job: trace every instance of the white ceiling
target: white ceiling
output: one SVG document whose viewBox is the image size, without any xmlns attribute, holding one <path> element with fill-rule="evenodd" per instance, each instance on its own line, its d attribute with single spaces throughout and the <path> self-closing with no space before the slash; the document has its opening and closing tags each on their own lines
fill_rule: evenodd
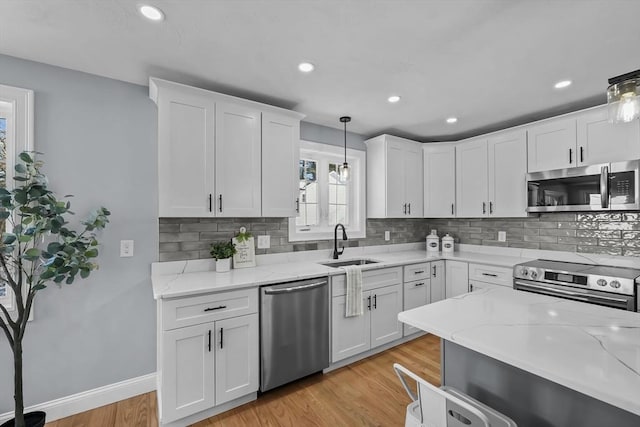
<svg viewBox="0 0 640 427">
<path fill-rule="evenodd" d="M 0 53 L 15 56 L 145 85 L 151 75 L 293 109 L 307 115 L 306 121 L 341 128 L 338 118 L 344 114 L 354 116 L 348 130 L 371 136 L 386 132 L 422 140 L 454 139 L 604 102 L 607 78 L 640 68 L 640 31 L 638 27 L 640 0 L 271 0 L 148 0 L 166 13 L 166 20 L 159 24 L 144 20 L 137 12 L 135 0 L 0 0 Z M 297 71 L 297 64 L 305 59 L 316 64 L 316 70 L 306 76 Z M 553 90 L 554 82 L 569 78 L 575 83 L 563 91 Z M 393 93 L 403 96 L 399 104 L 389 104 L 385 99 Z M 459 123 L 448 126 L 443 119 L 457 115 Z"/>
</svg>

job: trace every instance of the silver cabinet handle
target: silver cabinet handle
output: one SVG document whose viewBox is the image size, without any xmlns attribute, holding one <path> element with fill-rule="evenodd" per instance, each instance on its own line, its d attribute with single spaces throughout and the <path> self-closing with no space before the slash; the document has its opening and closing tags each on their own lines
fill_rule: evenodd
<svg viewBox="0 0 640 427">
<path fill-rule="evenodd" d="M 328 281 L 323 281 L 319 282 L 316 282 L 309 284 L 285 288 L 281 288 L 277 289 L 269 288 L 264 291 L 265 294 L 278 294 L 294 292 L 303 290 L 307 290 L 318 287 L 328 284 Z"/>
<path fill-rule="evenodd" d="M 601 208 L 608 208 L 609 204 L 609 175 L 609 166 L 603 166 L 601 170 L 600 184 L 601 200 Z"/>
</svg>

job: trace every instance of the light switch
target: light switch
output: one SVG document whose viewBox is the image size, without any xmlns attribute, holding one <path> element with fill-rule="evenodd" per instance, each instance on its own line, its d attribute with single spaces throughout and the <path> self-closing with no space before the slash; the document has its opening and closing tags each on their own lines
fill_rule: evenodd
<svg viewBox="0 0 640 427">
<path fill-rule="evenodd" d="M 121 240 L 120 243 L 120 257 L 133 257 L 134 253 L 134 240 Z"/>
<path fill-rule="evenodd" d="M 390 231 L 385 231 L 385 241 L 389 241 L 390 239 Z"/>
<path fill-rule="evenodd" d="M 270 248 L 270 235 L 258 235 L 257 248 L 260 249 L 266 249 Z"/>
<path fill-rule="evenodd" d="M 498 234 L 498 241 L 502 242 L 506 242 L 506 231 L 499 231 Z"/>
</svg>

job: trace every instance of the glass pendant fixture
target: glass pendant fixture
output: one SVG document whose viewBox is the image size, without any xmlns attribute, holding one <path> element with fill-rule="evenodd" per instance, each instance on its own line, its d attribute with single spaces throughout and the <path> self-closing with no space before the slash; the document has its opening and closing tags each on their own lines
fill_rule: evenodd
<svg viewBox="0 0 640 427">
<path fill-rule="evenodd" d="M 347 131 L 346 129 L 347 123 L 351 121 L 351 117 L 347 116 L 342 116 L 344 117 L 340 117 L 340 122 L 344 123 L 344 150 L 345 154 L 344 158 L 344 162 L 339 168 L 339 178 L 340 182 L 344 183 L 350 180 L 350 170 L 349 166 L 347 162 Z"/>
<path fill-rule="evenodd" d="M 609 86 L 607 90 L 607 98 L 609 122 L 614 123 L 627 123 L 640 117 L 640 69 L 636 71 L 608 79 Z"/>
</svg>

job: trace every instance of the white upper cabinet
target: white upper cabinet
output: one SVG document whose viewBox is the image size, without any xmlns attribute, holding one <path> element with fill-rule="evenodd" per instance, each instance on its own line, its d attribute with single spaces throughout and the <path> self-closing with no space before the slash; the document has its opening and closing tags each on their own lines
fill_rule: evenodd
<svg viewBox="0 0 640 427">
<path fill-rule="evenodd" d="M 169 88 L 157 97 L 158 113 L 158 155 L 159 217 L 204 217 L 215 215 L 209 201 L 214 192 L 214 149 L 215 103 L 210 97 L 182 92 Z"/>
<path fill-rule="evenodd" d="M 583 111 L 577 115 L 577 153 L 578 165 L 583 165 L 623 161 L 640 158 L 640 121 L 636 120 L 628 123 L 613 124 L 608 122 L 608 114 L 606 106 Z"/>
<path fill-rule="evenodd" d="M 528 216 L 526 211 L 527 205 L 526 176 L 527 170 L 527 146 L 526 133 L 523 129 L 509 132 L 497 133 L 488 138 L 488 179 L 489 215 L 499 217 L 519 217 Z"/>
<path fill-rule="evenodd" d="M 455 216 L 455 184 L 456 180 L 455 173 L 455 145 L 452 143 L 429 143 L 423 145 L 424 185 L 424 217 L 431 218 L 443 218 Z"/>
<path fill-rule="evenodd" d="M 532 172 L 566 168 L 577 166 L 576 145 L 576 122 L 575 118 L 563 118 L 544 122 L 540 124 L 533 125 L 528 128 L 528 172 Z"/>
<path fill-rule="evenodd" d="M 460 143 L 456 147 L 456 212 L 458 217 L 481 217 L 489 215 L 487 145 L 487 140 L 474 140 L 466 142 Z"/>
<path fill-rule="evenodd" d="M 262 118 L 262 215 L 266 217 L 293 217 L 297 216 L 296 207 L 296 200 L 298 189 L 300 123 L 299 119 L 271 113 L 263 113 Z"/>
<path fill-rule="evenodd" d="M 296 181 L 299 153 L 299 123 L 303 115 L 271 106 L 158 79 L 150 78 L 150 96 L 158 106 L 158 145 L 159 217 L 204 217 L 211 216 L 244 217 L 274 216 L 279 217 L 295 216 L 297 191 Z"/>
<path fill-rule="evenodd" d="M 224 104 L 218 103 L 216 110 L 216 156 L 215 169 L 216 191 L 216 207 L 218 216 L 233 217 L 256 217 L 261 215 L 261 112 L 257 110 L 231 104 Z"/>
<path fill-rule="evenodd" d="M 367 215 L 371 218 L 407 218 L 423 216 L 423 169 L 421 144 L 413 141 L 388 135 L 382 135 L 366 141 L 367 147 Z"/>
</svg>

